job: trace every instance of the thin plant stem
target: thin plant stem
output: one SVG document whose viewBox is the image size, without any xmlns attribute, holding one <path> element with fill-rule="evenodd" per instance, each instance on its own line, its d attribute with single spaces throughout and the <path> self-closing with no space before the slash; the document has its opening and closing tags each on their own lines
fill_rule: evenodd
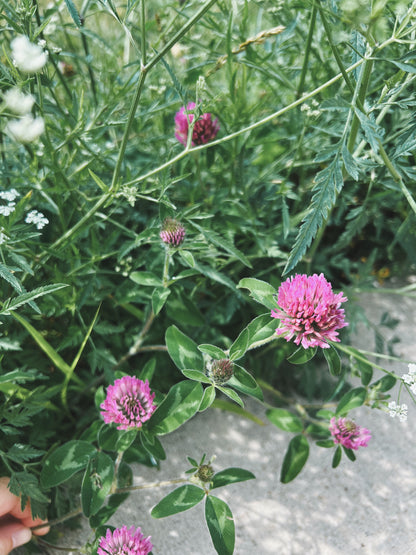
<svg viewBox="0 0 416 555">
<path fill-rule="evenodd" d="M 146 24 L 145 26 L 146 18 L 146 6 L 145 4 L 146 0 L 141 0 L 141 20 L 142 24 L 141 29 L 141 54 L 142 62 L 141 60 L 142 68 L 146 66 L 147 57 L 146 52 Z"/>
<path fill-rule="evenodd" d="M 172 485 L 180 483 L 185 483 L 189 480 L 186 478 L 177 478 L 174 479 L 151 483 L 133 486 L 118 488 L 114 491 L 110 491 L 107 495 L 107 498 L 114 494 L 127 493 L 146 489 L 150 489 Z M 60 524 L 70 519 L 78 516 L 82 514 L 82 509 L 83 508 L 79 507 L 63 516 L 46 522 L 42 524 L 31 527 L 29 528 L 33 531 L 41 529 L 49 526 L 50 527 Z"/>
<path fill-rule="evenodd" d="M 95 105 L 97 106 L 98 103 L 96 86 L 96 82 L 93 70 L 91 65 L 89 48 L 87 39 L 83 31 L 84 30 L 80 30 L 81 34 L 81 39 L 84 50 L 86 57 L 87 68 L 90 80 L 92 93 L 93 95 Z"/>
<path fill-rule="evenodd" d="M 141 182 L 171 166 L 189 154 L 227 142 L 239 136 L 254 130 L 275 119 L 286 113 L 307 101 L 337 82 L 342 78 L 342 74 L 340 73 L 335 76 L 309 93 L 302 96 L 302 98 L 296 100 L 288 105 L 265 117 L 243 128 L 224 137 L 205 144 L 200 145 L 190 148 L 186 148 L 170 160 L 156 168 L 124 184 L 126 186 L 130 186 Z M 363 64 L 364 59 L 356 62 L 346 69 L 347 74 Z M 391 40 L 384 42 L 382 48 L 392 41 Z"/>
<path fill-rule="evenodd" d="M 316 19 L 318 9 L 316 3 L 313 4 L 310 20 L 308 35 L 306 44 L 303 64 L 296 97 L 297 99 L 300 98 L 303 92 L 304 88 L 307 70 L 310 52 L 311 52 L 311 48 Z"/>
<path fill-rule="evenodd" d="M 117 489 L 116 493 L 124 493 L 142 490 L 147 489 L 152 489 L 158 487 L 162 487 L 180 483 L 185 483 L 189 480 L 185 478 L 179 478 L 175 479 L 169 480 L 133 486 L 128 486 L 121 488 Z"/>
</svg>

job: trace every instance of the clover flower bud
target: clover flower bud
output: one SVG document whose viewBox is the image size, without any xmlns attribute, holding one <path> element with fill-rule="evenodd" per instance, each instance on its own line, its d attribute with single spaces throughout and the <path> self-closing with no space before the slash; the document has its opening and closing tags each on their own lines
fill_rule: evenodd
<svg viewBox="0 0 416 555">
<path fill-rule="evenodd" d="M 203 113 L 201 117 L 194 124 L 192 136 L 192 146 L 205 144 L 214 139 L 219 131 L 219 126 L 218 119 L 212 120 L 212 117 L 210 113 Z M 191 113 L 186 113 L 195 109 L 196 105 L 194 102 L 190 102 L 186 107 L 184 106 L 175 114 L 175 138 L 184 145 L 186 145 L 188 135 L 189 123 L 193 122 L 195 116 Z"/>
<path fill-rule="evenodd" d="M 164 243 L 175 247 L 179 247 L 183 242 L 185 238 L 186 232 L 184 227 L 175 219 L 168 218 L 164 220 L 160 233 L 160 237 Z"/>
<path fill-rule="evenodd" d="M 214 471 L 211 465 L 209 464 L 204 464 L 199 466 L 196 476 L 199 480 L 205 483 L 210 483 L 214 475 Z"/>
<path fill-rule="evenodd" d="M 221 359 L 219 360 L 214 360 L 207 364 L 206 373 L 209 378 L 213 380 L 216 385 L 221 385 L 225 383 L 230 380 L 233 375 L 233 362 L 228 359 Z"/>
</svg>

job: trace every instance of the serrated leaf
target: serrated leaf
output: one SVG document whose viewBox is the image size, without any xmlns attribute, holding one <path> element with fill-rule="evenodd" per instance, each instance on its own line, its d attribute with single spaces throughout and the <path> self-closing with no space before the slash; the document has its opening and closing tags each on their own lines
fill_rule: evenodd
<svg viewBox="0 0 416 555">
<path fill-rule="evenodd" d="M 187 484 L 175 489 L 159 502 L 151 511 L 151 516 L 154 518 L 162 518 L 188 510 L 198 504 L 205 497 L 205 491 L 201 488 L 191 484 Z"/>
<path fill-rule="evenodd" d="M 282 483 L 287 483 L 293 480 L 300 472 L 303 468 L 309 456 L 309 445 L 307 439 L 302 435 L 296 435 L 290 442 L 283 461 L 283 466 L 282 464 L 280 479 Z"/>
<path fill-rule="evenodd" d="M 303 222 L 283 273 L 284 275 L 291 271 L 302 259 L 317 232 L 329 215 L 330 211 L 334 205 L 338 194 L 341 190 L 343 186 L 343 179 L 339 150 L 329 165 L 317 174 L 315 178 L 315 184 L 313 190 L 313 195 L 310 209 Z"/>
<path fill-rule="evenodd" d="M 270 422 L 279 428 L 285 431 L 298 433 L 303 430 L 303 424 L 300 418 L 293 414 L 289 411 L 285 409 L 279 408 L 273 408 L 266 411 L 266 416 Z"/>
<path fill-rule="evenodd" d="M 378 153 L 379 149 L 379 142 L 383 136 L 384 130 L 380 127 L 365 114 L 355 107 L 355 113 L 359 120 L 366 139 L 375 153 Z"/>
<path fill-rule="evenodd" d="M 55 284 L 42 287 L 36 289 L 22 294 L 17 297 L 11 299 L 7 305 L 7 309 L 0 312 L 1 313 L 8 314 L 11 310 L 15 310 L 19 307 L 25 304 L 30 303 L 35 299 L 69 286 L 66 284 Z"/>
<path fill-rule="evenodd" d="M 72 0 L 65 0 L 66 5 L 71 16 L 71 17 L 78 28 L 82 26 L 82 22 L 80 16 L 76 7 Z"/>
<path fill-rule="evenodd" d="M 359 178 L 359 168 L 357 163 L 355 159 L 350 152 L 344 144 L 342 151 L 342 156 L 344 164 L 345 169 L 352 178 L 357 181 Z"/>
<path fill-rule="evenodd" d="M 247 267 L 252 268 L 252 265 L 245 255 L 231 243 L 213 231 L 205 229 L 198 225 L 192 222 L 193 227 L 194 227 L 204 236 L 207 241 L 224 250 L 235 257 Z"/>
<path fill-rule="evenodd" d="M 15 462 L 20 463 L 25 463 L 31 460 L 39 457 L 45 453 L 45 451 L 37 449 L 28 445 L 18 444 L 20 443 L 15 443 L 5 454 L 6 457 Z"/>
<path fill-rule="evenodd" d="M 358 387 L 360 388 L 355 388 L 347 392 L 340 400 L 336 409 L 336 415 L 340 415 L 347 414 L 351 410 L 358 407 L 363 405 L 366 399 L 367 393 L 366 389 L 363 387 Z"/>
<path fill-rule="evenodd" d="M 225 486 L 234 483 L 250 480 L 256 478 L 254 474 L 247 470 L 239 468 L 227 468 L 227 469 L 220 471 L 214 475 L 211 484 L 211 490 L 216 488 Z"/>
<path fill-rule="evenodd" d="M 165 339 L 169 355 L 180 370 L 198 370 L 202 372 L 204 368 L 204 363 L 202 354 L 198 349 L 197 344 L 190 338 L 178 329 L 176 326 L 172 325 L 166 330 Z"/>
<path fill-rule="evenodd" d="M 23 293 L 23 288 L 19 281 L 9 270 L 4 264 L 0 263 L 0 277 L 4 279 L 19 293 Z"/>
<path fill-rule="evenodd" d="M 211 495 L 206 497 L 205 510 L 205 517 L 214 547 L 219 555 L 232 555 L 234 551 L 235 539 L 235 527 L 232 512 L 226 503 L 220 499 Z"/>
</svg>

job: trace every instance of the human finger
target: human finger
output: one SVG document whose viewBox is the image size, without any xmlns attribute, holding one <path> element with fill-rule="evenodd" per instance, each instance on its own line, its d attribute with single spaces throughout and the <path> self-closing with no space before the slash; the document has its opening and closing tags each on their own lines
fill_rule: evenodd
<svg viewBox="0 0 416 555">
<path fill-rule="evenodd" d="M 8 555 L 12 549 L 16 548 L 29 542 L 32 536 L 32 533 L 30 529 L 17 522 L 11 522 L 13 523 L 0 524 L 0 555 Z"/>
</svg>

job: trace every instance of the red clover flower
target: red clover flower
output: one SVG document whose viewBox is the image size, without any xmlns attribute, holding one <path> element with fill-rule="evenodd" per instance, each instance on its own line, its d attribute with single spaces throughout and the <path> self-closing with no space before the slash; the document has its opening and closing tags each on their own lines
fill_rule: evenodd
<svg viewBox="0 0 416 555">
<path fill-rule="evenodd" d="M 136 530 L 133 525 L 129 530 L 125 524 L 123 527 L 115 529 L 113 533 L 108 528 L 105 537 L 101 537 L 97 551 L 97 555 L 147 555 L 153 548 L 150 536 L 145 538 L 139 526 Z"/>
<path fill-rule="evenodd" d="M 277 303 L 279 308 L 271 312 L 272 317 L 281 319 L 281 326 L 275 330 L 278 335 L 284 334 L 287 341 L 295 337 L 294 341 L 297 345 L 301 344 L 304 348 L 315 347 L 329 348 L 328 341 L 339 341 L 337 330 L 349 325 L 344 321 L 344 310 L 340 308 L 341 303 L 348 299 L 342 293 L 334 294 L 331 286 L 322 273 L 319 275 L 315 274 L 311 276 L 296 274 L 282 283 L 278 291 Z"/>
<path fill-rule="evenodd" d="M 212 117 L 210 113 L 203 113 L 201 117 L 194 124 L 192 138 L 192 146 L 205 144 L 214 139 L 219 131 L 219 126 L 218 119 L 212 120 Z M 186 107 L 184 106 L 175 114 L 175 138 L 185 146 L 187 142 L 188 130 L 189 127 L 188 122 L 192 122 L 194 118 L 194 114 L 187 114 L 185 113 L 195 109 L 196 104 L 194 102 L 190 102 Z"/>
<path fill-rule="evenodd" d="M 181 223 L 174 219 L 166 218 L 163 223 L 162 228 L 160 232 L 160 237 L 165 244 L 170 245 L 176 247 L 180 246 L 183 242 L 185 238 L 186 233 L 185 229 L 181 224 Z"/>
<path fill-rule="evenodd" d="M 334 444 L 340 444 L 349 449 L 358 450 L 359 447 L 366 447 L 371 437 L 371 434 L 369 430 L 358 425 L 354 421 L 341 417 L 337 419 L 334 416 L 330 421 L 329 429 L 334 440 Z"/>
<path fill-rule="evenodd" d="M 101 413 L 106 424 L 114 422 L 118 424 L 117 429 L 122 430 L 133 428 L 141 428 L 143 423 L 148 420 L 156 409 L 153 401 L 155 394 L 151 393 L 148 381 L 144 382 L 136 377 L 125 376 L 120 379 L 115 380 L 114 385 L 109 385 L 107 389 L 107 396 L 104 402 L 100 406 L 102 410 Z"/>
</svg>

